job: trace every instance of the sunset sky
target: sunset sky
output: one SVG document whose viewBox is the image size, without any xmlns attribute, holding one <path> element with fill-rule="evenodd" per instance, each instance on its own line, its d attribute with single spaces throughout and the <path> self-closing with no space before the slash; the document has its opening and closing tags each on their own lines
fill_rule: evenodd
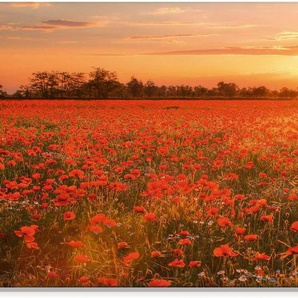
<svg viewBox="0 0 298 298">
<path fill-rule="evenodd" d="M 13 92 L 22 84 L 26 84 L 32 72 L 48 70 L 90 72 L 93 65 L 117 72 L 120 81 L 126 83 L 132 75 L 144 81 L 151 79 L 157 84 L 178 84 L 201 85 L 209 87 L 215 86 L 221 80 L 238 83 L 239 87 L 264 85 L 274 90 L 286 86 L 297 89 L 298 82 L 298 3 L 152 3 L 15 3 L 0 3 L 0 84 L 4 86 L 9 93 Z"/>
</svg>

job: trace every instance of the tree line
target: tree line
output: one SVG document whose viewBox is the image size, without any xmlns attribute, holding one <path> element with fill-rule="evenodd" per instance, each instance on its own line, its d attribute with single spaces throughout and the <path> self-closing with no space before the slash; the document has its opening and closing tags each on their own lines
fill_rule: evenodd
<svg viewBox="0 0 298 298">
<path fill-rule="evenodd" d="M 0 85 L 0 97 L 5 98 L 30 99 L 30 98 L 59 99 L 67 98 L 88 99 L 119 98 L 210 98 L 287 98 L 293 98 L 298 96 L 298 91 L 284 87 L 279 90 L 270 90 L 264 86 L 241 88 L 234 83 L 219 82 L 215 88 L 207 88 L 200 85 L 195 86 L 183 85 L 164 85 L 158 86 L 151 79 L 144 83 L 132 75 L 130 81 L 124 84 L 119 81 L 116 72 L 110 71 L 100 67 L 94 67 L 87 77 L 86 74 L 81 72 L 72 72 L 74 73 L 54 71 L 34 72 L 27 85 L 21 85 L 17 91 L 12 95 L 8 95 L 4 90 L 2 85 Z"/>
</svg>

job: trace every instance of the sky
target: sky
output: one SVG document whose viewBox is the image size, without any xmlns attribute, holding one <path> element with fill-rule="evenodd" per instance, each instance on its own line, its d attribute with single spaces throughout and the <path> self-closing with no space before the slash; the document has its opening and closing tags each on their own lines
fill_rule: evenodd
<svg viewBox="0 0 298 298">
<path fill-rule="evenodd" d="M 210 3 L 165 2 L 161 3 L 147 2 L 140 3 L 86 2 L 67 3 L 49 2 L 1 2 L 0 7 L 0 83 L 10 93 L 16 91 L 21 84 L 27 84 L 32 73 L 39 71 L 64 71 L 89 73 L 93 67 L 102 67 L 111 71 L 116 71 L 121 82 L 127 83 L 132 75 L 145 82 L 150 79 L 159 85 L 181 84 L 202 85 L 210 88 L 216 85 L 219 81 L 234 82 L 241 87 L 264 85 L 273 90 L 286 86 L 294 89 L 298 88 L 298 3 Z"/>
</svg>

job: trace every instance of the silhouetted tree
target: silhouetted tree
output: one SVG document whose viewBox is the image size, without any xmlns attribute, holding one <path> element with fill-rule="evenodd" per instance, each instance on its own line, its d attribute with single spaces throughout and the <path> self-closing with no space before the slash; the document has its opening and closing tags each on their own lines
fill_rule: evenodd
<svg viewBox="0 0 298 298">
<path fill-rule="evenodd" d="M 158 97 L 165 97 L 169 96 L 167 94 L 167 86 L 163 85 L 159 87 L 157 87 L 158 89 L 157 94 L 158 92 Z"/>
<path fill-rule="evenodd" d="M 89 74 L 90 78 L 87 84 L 88 84 L 90 94 L 89 95 L 90 97 L 101 98 L 108 98 L 111 92 L 113 91 L 121 85 L 118 81 L 117 74 L 115 73 L 99 67 L 100 68 L 94 68 L 94 70 Z"/>
<path fill-rule="evenodd" d="M 126 84 L 128 91 L 129 94 L 133 96 L 131 97 L 141 97 L 143 94 L 143 83 L 142 81 L 137 79 L 133 76 L 132 76 L 130 81 Z"/>
<path fill-rule="evenodd" d="M 144 91 L 145 95 L 149 97 L 149 98 L 156 95 L 158 88 L 153 81 L 149 80 L 148 80 L 144 86 Z"/>
<path fill-rule="evenodd" d="M 168 97 L 173 97 L 177 96 L 177 87 L 172 85 L 170 85 L 167 89 L 168 93 Z"/>
<path fill-rule="evenodd" d="M 264 97 L 268 95 L 270 95 L 270 90 L 269 90 L 264 86 L 258 86 L 260 87 L 255 87 L 251 88 L 251 95 L 257 97 Z"/>
<path fill-rule="evenodd" d="M 198 85 L 200 86 L 196 86 L 195 85 L 194 90 L 195 97 L 202 97 L 206 96 L 207 92 L 208 92 L 208 88 L 202 87 L 204 86 Z"/>
<path fill-rule="evenodd" d="M 297 96 L 298 94 L 298 92 L 294 90 L 290 89 L 286 87 L 284 87 L 280 89 L 279 96 L 282 97 L 286 97 L 293 98 Z"/>
<path fill-rule="evenodd" d="M 0 83 L 0 98 L 4 98 L 5 96 L 5 92 L 2 85 Z"/>
<path fill-rule="evenodd" d="M 216 98 L 220 96 L 227 98 L 231 98 L 238 96 L 245 98 L 255 98 L 274 97 L 293 98 L 298 96 L 298 90 L 290 89 L 286 87 L 281 88 L 280 91 L 271 91 L 264 86 L 240 88 L 234 83 L 227 83 L 220 81 L 217 86 L 209 89 L 200 85 L 194 87 L 187 85 L 183 85 L 158 86 L 150 79 L 144 84 L 133 75 L 128 83 L 123 84 L 118 81 L 117 74 L 100 67 L 94 68 L 90 73 L 87 79 L 84 73 L 51 71 L 37 72 L 33 73 L 29 85 L 21 85 L 17 91 L 13 94 L 13 98 L 107 98 L 111 97 L 116 98 L 140 97 L 147 96 L 145 97 L 175 98 L 179 97 L 184 98 L 193 97 L 198 98 L 202 97 L 207 98 Z M 8 96 L 0 84 L 0 98 Z"/>
<path fill-rule="evenodd" d="M 218 94 L 225 97 L 234 97 L 239 89 L 239 87 L 234 83 L 226 83 L 222 81 L 217 84 Z"/>
</svg>

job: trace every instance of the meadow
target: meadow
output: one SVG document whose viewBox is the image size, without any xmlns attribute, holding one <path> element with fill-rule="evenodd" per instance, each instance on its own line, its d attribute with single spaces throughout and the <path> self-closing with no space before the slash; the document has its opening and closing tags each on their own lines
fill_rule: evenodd
<svg viewBox="0 0 298 298">
<path fill-rule="evenodd" d="M 174 101 L 120 100 L 83 101 L 75 100 L 25 100 L 21 101 L 0 101 L 0 287 L 262 287 L 293 287 L 298 285 L 297 254 L 298 250 L 298 102 L 294 100 L 275 101 L 267 100 Z"/>
</svg>

